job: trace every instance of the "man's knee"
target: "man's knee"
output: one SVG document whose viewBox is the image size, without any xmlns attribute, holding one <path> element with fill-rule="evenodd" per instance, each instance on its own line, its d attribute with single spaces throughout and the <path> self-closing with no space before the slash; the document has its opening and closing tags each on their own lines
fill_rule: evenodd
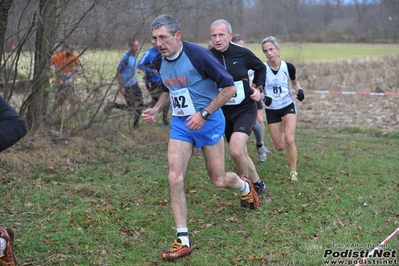
<svg viewBox="0 0 399 266">
<path fill-rule="evenodd" d="M 275 143 L 274 142 L 274 146 L 277 151 L 281 151 L 284 150 L 284 149 L 286 145 L 287 144 L 283 141 Z"/>
<path fill-rule="evenodd" d="M 214 186 L 218 188 L 222 188 L 226 187 L 225 180 L 225 176 L 221 175 L 222 176 L 217 176 L 211 177 L 211 181 L 214 185 Z"/>
<path fill-rule="evenodd" d="M 176 174 L 178 173 L 171 171 L 168 176 L 169 185 L 172 186 L 178 186 L 184 184 L 184 176 L 180 174 Z"/>
<path fill-rule="evenodd" d="M 287 147 L 294 145 L 294 137 L 292 136 L 286 136 L 285 139 L 285 143 Z"/>
<path fill-rule="evenodd" d="M 241 148 L 236 146 L 234 147 L 230 146 L 230 154 L 233 159 L 238 159 L 243 157 L 244 155 L 245 157 L 245 150 Z"/>
</svg>

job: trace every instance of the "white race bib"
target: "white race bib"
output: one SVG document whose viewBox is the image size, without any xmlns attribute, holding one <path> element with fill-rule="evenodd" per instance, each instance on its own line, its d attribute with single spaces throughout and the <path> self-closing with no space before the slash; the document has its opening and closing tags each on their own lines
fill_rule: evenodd
<svg viewBox="0 0 399 266">
<path fill-rule="evenodd" d="M 237 105 L 241 103 L 245 98 L 245 93 L 243 83 L 242 81 L 236 81 L 234 82 L 237 90 L 236 94 L 224 105 Z M 219 90 L 221 90 L 220 88 Z"/>
<path fill-rule="evenodd" d="M 184 88 L 177 90 L 173 91 L 169 91 L 170 98 L 172 105 L 172 115 L 177 116 L 188 116 L 193 114 L 196 113 L 191 97 L 189 93 L 188 88 Z"/>
</svg>

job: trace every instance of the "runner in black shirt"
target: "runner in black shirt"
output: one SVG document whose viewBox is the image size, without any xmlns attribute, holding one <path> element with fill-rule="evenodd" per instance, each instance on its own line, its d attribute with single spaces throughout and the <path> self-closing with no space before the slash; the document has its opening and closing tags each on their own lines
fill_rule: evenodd
<svg viewBox="0 0 399 266">
<path fill-rule="evenodd" d="M 231 25 L 225 20 L 220 19 L 213 22 L 210 28 L 211 37 L 214 47 L 210 50 L 218 60 L 226 69 L 234 79 L 237 90 L 236 95 L 229 100 L 222 108 L 226 121 L 225 135 L 229 145 L 230 153 L 234 162 L 236 170 L 238 174 L 248 176 L 254 185 L 255 189 L 259 195 L 267 188 L 259 177 L 254 164 L 247 151 L 247 142 L 256 121 L 257 113 L 257 107 L 256 102 L 260 100 L 262 96 L 262 90 L 265 84 L 266 68 L 262 61 L 258 58 L 248 49 L 230 42 L 233 35 Z M 249 84 L 248 69 L 254 70 L 253 84 Z M 246 207 L 246 203 L 241 200 L 241 206 Z"/>
</svg>

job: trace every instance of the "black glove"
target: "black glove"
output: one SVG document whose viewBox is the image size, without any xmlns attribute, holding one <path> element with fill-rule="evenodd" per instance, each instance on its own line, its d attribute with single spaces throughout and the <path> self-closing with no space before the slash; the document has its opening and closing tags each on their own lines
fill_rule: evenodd
<svg viewBox="0 0 399 266">
<path fill-rule="evenodd" d="M 301 89 L 299 89 L 297 93 L 297 97 L 296 98 L 300 101 L 304 100 L 305 96 L 303 90 Z"/>
<path fill-rule="evenodd" d="M 264 102 L 266 106 L 270 106 L 270 105 L 272 102 L 272 98 L 267 96 L 266 95 L 263 99 Z"/>
</svg>

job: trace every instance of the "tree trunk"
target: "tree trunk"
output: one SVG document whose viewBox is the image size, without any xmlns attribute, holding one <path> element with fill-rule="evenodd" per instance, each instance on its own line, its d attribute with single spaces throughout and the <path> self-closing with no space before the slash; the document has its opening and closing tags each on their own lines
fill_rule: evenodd
<svg viewBox="0 0 399 266">
<path fill-rule="evenodd" d="M 49 78 L 48 74 L 50 69 L 49 64 L 50 61 L 52 48 L 55 43 L 56 33 L 57 9 L 56 7 L 57 1 L 40 0 L 39 11 L 40 16 L 37 20 L 38 25 L 36 35 L 35 47 L 34 70 L 33 81 L 31 85 L 32 92 L 24 103 L 24 106 L 27 106 L 26 120 L 29 127 L 32 131 L 36 131 L 38 128 L 46 112 L 48 101 L 48 93 L 45 88 L 49 86 Z"/>
<path fill-rule="evenodd" d="M 7 26 L 9 11 L 12 3 L 12 0 L 4 0 L 0 2 L 0 76 L 3 75 L 6 77 L 6 74 L 2 71 L 6 71 L 5 62 L 3 66 L 3 62 L 4 46 L 5 37 Z M 8 84 L 4 84 L 5 87 Z"/>
</svg>

